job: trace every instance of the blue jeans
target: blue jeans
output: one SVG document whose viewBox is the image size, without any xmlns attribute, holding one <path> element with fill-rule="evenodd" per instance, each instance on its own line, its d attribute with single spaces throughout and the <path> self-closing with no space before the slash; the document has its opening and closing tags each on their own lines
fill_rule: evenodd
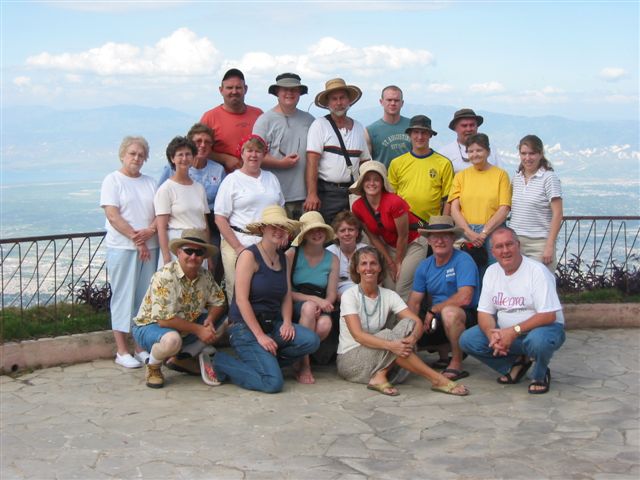
<svg viewBox="0 0 640 480">
<path fill-rule="evenodd" d="M 138 345 L 148 352 L 150 352 L 155 343 L 159 343 L 162 337 L 166 334 L 172 332 L 181 333 L 174 329 L 166 327 L 162 327 L 156 322 L 154 322 L 146 325 L 140 326 L 133 324 L 132 333 L 134 339 Z M 194 334 L 188 334 L 182 338 L 182 348 L 200 339 Z M 207 313 L 203 313 L 197 318 L 196 323 L 203 324 L 207 317 Z"/>
<path fill-rule="evenodd" d="M 504 356 L 493 356 L 493 349 L 488 346 L 489 341 L 480 327 L 476 326 L 464 331 L 460 337 L 459 344 L 463 351 L 479 360 L 502 375 L 507 374 L 520 356 L 525 355 L 535 361 L 529 376 L 532 380 L 543 381 L 545 376 L 548 366 L 555 351 L 561 347 L 565 340 L 564 325 L 557 323 L 538 327 L 516 338 L 511 345 L 508 355 Z"/>
<path fill-rule="evenodd" d="M 214 368 L 219 379 L 223 381 L 228 377 L 235 384 L 243 388 L 268 393 L 276 393 L 282 390 L 284 381 L 281 366 L 291 365 L 304 356 L 313 353 L 318 349 L 320 341 L 318 336 L 314 332 L 294 323 L 295 335 L 293 340 L 288 342 L 283 340 L 280 334 L 281 320 L 275 324 L 274 331 L 269 335 L 278 345 L 277 357 L 273 355 L 261 346 L 252 332 L 243 322 L 235 322 L 230 328 L 230 342 L 239 358 L 234 357 L 224 352 L 217 352 L 214 358 Z"/>
</svg>

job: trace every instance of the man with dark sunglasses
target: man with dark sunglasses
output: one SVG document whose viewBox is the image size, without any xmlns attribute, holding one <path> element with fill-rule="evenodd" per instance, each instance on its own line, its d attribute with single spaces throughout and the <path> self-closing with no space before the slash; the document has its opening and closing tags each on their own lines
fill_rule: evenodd
<svg viewBox="0 0 640 480">
<path fill-rule="evenodd" d="M 137 342 L 150 353 L 146 368 L 146 385 L 151 388 L 161 388 L 164 384 L 164 379 L 161 369 L 162 363 L 174 356 L 198 357 L 203 381 L 210 386 L 220 385 L 211 366 L 209 354 L 213 348 L 208 346 L 212 344 L 218 339 L 214 324 L 224 314 L 225 300 L 224 293 L 214 280 L 212 274 L 202 267 L 204 259 L 215 255 L 219 249 L 208 242 L 205 231 L 188 229 L 182 232 L 181 238 L 173 239 L 169 246 L 172 253 L 177 256 L 177 260 L 171 261 L 154 274 L 137 316 L 133 320 L 133 335 Z M 180 364 L 176 362 L 172 369 L 183 370 L 175 367 Z"/>
</svg>

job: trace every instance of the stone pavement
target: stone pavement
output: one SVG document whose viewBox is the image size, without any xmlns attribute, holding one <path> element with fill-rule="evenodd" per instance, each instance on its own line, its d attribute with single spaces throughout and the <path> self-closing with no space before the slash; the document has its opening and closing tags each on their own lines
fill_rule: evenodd
<svg viewBox="0 0 640 480">
<path fill-rule="evenodd" d="M 552 362 L 552 392 L 539 396 L 527 395 L 526 384 L 502 386 L 495 383 L 495 374 L 471 358 L 464 363 L 471 376 L 464 380 L 473 393 L 465 399 L 432 392 L 424 380 L 411 376 L 400 388 L 401 396 L 391 398 L 338 379 L 333 367 L 316 368 L 317 385 L 307 386 L 288 380 L 283 393 L 272 395 L 244 391 L 230 384 L 211 389 L 196 378 L 168 371 L 165 389 L 153 390 L 144 386 L 142 370 L 126 371 L 107 360 L 37 371 L 14 378 L 0 376 L 1 480 L 18 479 L 303 479 L 522 479 L 636 479 L 640 477 L 640 349 L 640 329 L 617 330 L 573 330 Z"/>
</svg>

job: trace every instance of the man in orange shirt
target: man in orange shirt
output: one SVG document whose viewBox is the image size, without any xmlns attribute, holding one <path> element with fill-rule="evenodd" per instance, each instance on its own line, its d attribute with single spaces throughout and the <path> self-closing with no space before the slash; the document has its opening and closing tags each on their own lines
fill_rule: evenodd
<svg viewBox="0 0 640 480">
<path fill-rule="evenodd" d="M 204 113 L 200 122 L 209 126 L 214 132 L 214 141 L 212 159 L 224 166 L 227 174 L 240 167 L 242 163 L 237 153 L 237 148 L 241 139 L 252 133 L 253 126 L 257 118 L 263 113 L 261 109 L 245 104 L 245 96 L 248 90 L 243 73 L 234 67 L 226 72 L 218 89 L 223 98 L 222 104 Z"/>
</svg>

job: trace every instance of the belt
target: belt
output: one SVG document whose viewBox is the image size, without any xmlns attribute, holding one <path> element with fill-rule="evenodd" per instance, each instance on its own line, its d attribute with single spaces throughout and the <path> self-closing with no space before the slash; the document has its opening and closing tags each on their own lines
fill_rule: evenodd
<svg viewBox="0 0 640 480">
<path fill-rule="evenodd" d="M 352 182 L 342 182 L 344 183 L 331 182 L 320 179 L 319 181 L 330 185 L 342 188 L 349 188 L 352 184 Z"/>
<path fill-rule="evenodd" d="M 248 235 L 254 235 L 238 227 L 231 225 L 230 224 L 230 228 L 235 231 L 241 233 Z"/>
</svg>

